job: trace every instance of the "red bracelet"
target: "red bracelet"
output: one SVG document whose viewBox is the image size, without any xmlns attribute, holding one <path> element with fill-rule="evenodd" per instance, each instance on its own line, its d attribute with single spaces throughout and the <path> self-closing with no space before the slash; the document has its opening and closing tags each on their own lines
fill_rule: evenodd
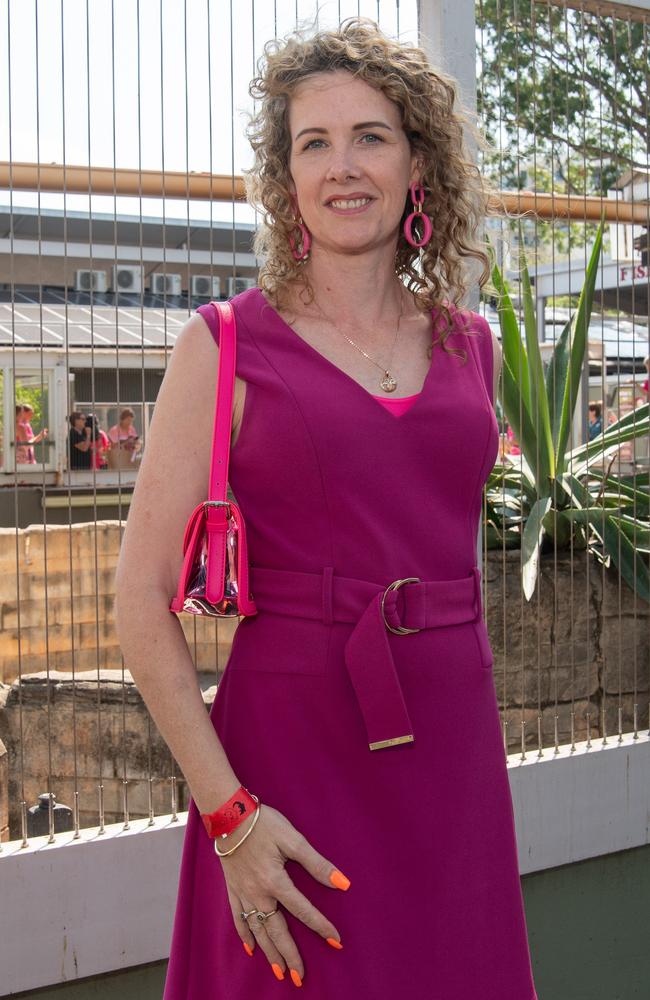
<svg viewBox="0 0 650 1000">
<path fill-rule="evenodd" d="M 257 796 L 252 796 L 244 786 L 240 786 L 230 799 L 211 814 L 200 814 L 206 831 L 211 838 L 224 837 L 234 830 L 244 819 L 253 814 L 259 803 Z"/>
</svg>

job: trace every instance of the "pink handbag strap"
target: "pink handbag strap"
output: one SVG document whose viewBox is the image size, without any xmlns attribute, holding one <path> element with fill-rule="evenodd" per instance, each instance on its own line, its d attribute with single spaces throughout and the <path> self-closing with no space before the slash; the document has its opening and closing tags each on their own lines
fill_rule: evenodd
<svg viewBox="0 0 650 1000">
<path fill-rule="evenodd" d="M 234 312 L 230 302 L 212 302 L 220 328 L 219 339 L 219 354 L 215 414 L 208 496 L 209 500 L 225 500 L 227 495 L 230 441 L 232 425 L 232 408 L 235 378 L 236 338 L 236 328 Z"/>
<path fill-rule="evenodd" d="M 233 393 L 234 394 L 236 348 L 236 327 L 233 307 L 229 302 L 212 302 L 220 327 L 216 401 L 208 495 L 208 501 L 226 502 L 227 494 Z M 226 548 L 227 508 L 223 504 L 214 506 L 207 504 L 206 509 L 207 553 L 206 568 L 206 591 L 215 604 L 222 599 L 224 591 Z"/>
</svg>

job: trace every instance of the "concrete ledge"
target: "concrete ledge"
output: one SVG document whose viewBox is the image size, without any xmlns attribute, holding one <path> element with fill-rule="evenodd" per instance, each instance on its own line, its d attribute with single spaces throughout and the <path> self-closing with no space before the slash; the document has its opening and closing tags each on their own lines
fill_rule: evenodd
<svg viewBox="0 0 650 1000">
<path fill-rule="evenodd" d="M 72 833 L 58 834 L 54 844 L 49 845 L 46 837 L 33 839 L 25 849 L 18 840 L 4 844 L 0 859 L 0 876 L 3 904 L 0 908 L 0 987 L 3 996 L 164 959 L 168 954 L 176 897 L 181 848 L 187 813 L 172 823 L 170 817 L 161 817 L 150 827 L 147 820 L 133 821 L 128 831 L 120 824 L 109 825 L 101 836 L 96 829 L 83 830 L 76 841 Z"/>
<path fill-rule="evenodd" d="M 650 843 L 650 736 L 645 732 L 634 739 L 631 734 L 624 734 L 619 744 L 617 736 L 592 740 L 590 749 L 585 742 L 577 743 L 572 752 L 569 745 L 562 746 L 557 753 L 551 748 L 545 749 L 541 758 L 529 750 L 523 763 L 516 754 L 507 758 L 518 842 L 520 871 L 522 875 L 636 847 Z"/>
</svg>

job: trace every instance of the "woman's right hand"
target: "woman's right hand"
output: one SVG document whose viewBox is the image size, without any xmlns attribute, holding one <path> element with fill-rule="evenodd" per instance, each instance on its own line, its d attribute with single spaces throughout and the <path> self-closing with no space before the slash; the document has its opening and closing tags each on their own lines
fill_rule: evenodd
<svg viewBox="0 0 650 1000">
<path fill-rule="evenodd" d="M 277 978 L 282 979 L 287 967 L 296 986 L 302 985 L 304 965 L 279 904 L 335 948 L 342 947 L 337 929 L 296 887 L 285 870 L 285 862 L 289 859 L 297 861 L 320 883 L 331 888 L 348 889 L 350 882 L 331 862 L 316 851 L 302 834 L 276 809 L 262 803 L 256 827 L 250 835 L 230 856 L 221 858 L 231 908 L 237 931 L 250 955 L 256 941 L 267 958 Z M 251 824 L 247 821 L 225 838 L 219 838 L 218 847 L 222 852 L 241 839 Z M 278 910 L 261 923 L 254 913 L 244 922 L 240 912 L 255 909 L 267 913 L 278 906 Z"/>
</svg>

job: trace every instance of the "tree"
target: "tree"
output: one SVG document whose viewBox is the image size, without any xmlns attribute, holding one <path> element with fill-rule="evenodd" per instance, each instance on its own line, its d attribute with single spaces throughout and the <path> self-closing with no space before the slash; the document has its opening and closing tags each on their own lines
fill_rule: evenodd
<svg viewBox="0 0 650 1000">
<path fill-rule="evenodd" d="M 646 24 L 533 1 L 526 5 L 513 0 L 477 0 L 478 106 L 483 129 L 498 149 L 484 160 L 484 169 L 502 188 L 519 189 L 530 186 L 529 172 L 542 164 L 568 193 L 606 194 L 623 172 L 634 165 L 647 168 L 650 145 L 649 40 Z"/>
</svg>

